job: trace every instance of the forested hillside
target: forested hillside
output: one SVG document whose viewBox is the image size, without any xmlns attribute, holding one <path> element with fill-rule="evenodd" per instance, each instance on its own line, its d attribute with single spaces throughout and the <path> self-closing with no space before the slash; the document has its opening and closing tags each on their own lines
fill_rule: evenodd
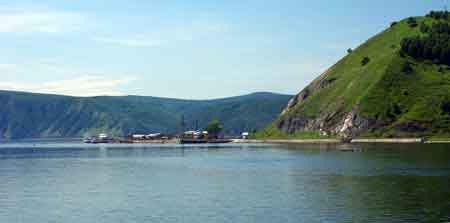
<svg viewBox="0 0 450 223">
<path fill-rule="evenodd" d="M 244 131 L 249 131 L 263 127 L 273 120 L 291 96 L 268 93 L 258 93 L 236 97 L 212 100 L 185 100 L 151 97 L 135 96 L 113 97 L 91 97 L 87 98 L 37 94 L 18 92 L 0 91 L 0 138 L 67 137 L 79 137 L 89 134 L 96 134 L 100 132 L 106 132 L 117 135 L 125 135 L 131 133 L 147 133 L 154 132 L 177 133 L 183 130 L 181 123 L 184 122 L 185 129 L 202 128 L 206 126 L 208 122 L 214 119 L 220 120 L 224 126 L 225 133 L 229 135 L 237 135 Z"/>
</svg>

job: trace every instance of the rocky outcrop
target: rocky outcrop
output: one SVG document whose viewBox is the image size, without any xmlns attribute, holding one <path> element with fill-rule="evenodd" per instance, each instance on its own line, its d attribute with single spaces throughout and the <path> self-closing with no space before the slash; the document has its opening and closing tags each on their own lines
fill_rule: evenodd
<svg viewBox="0 0 450 223">
<path fill-rule="evenodd" d="M 298 104 L 305 100 L 310 94 L 309 90 L 310 89 L 306 88 L 297 95 L 290 99 L 287 106 L 283 110 L 281 114 L 286 114 L 287 112 Z"/>
<path fill-rule="evenodd" d="M 359 109 L 355 108 L 345 116 L 345 118 L 342 123 L 342 124 L 336 126 L 333 133 L 343 138 L 352 138 L 368 130 L 369 126 L 369 120 L 359 115 L 358 110 Z"/>
<path fill-rule="evenodd" d="M 276 123 L 276 127 L 284 132 L 291 134 L 298 132 L 318 131 L 323 135 L 339 135 L 343 137 L 347 137 L 354 136 L 368 129 L 369 120 L 362 118 L 358 112 L 358 108 L 354 108 L 351 112 L 346 113 L 339 109 L 334 111 L 327 112 L 323 112 L 316 117 L 313 118 L 305 116 L 299 113 L 289 114 L 294 108 L 298 106 L 316 92 L 333 84 L 338 79 L 334 77 L 329 77 L 330 72 L 331 68 L 324 72 L 309 85 L 298 94 L 292 98 L 291 98 L 286 107 L 281 114 L 281 119 Z"/>
<path fill-rule="evenodd" d="M 303 116 L 299 114 L 291 115 L 287 115 L 278 122 L 276 123 L 276 127 L 281 130 L 290 134 L 297 132 L 308 132 L 312 131 L 319 132 L 323 135 L 336 135 L 340 136 L 344 138 L 349 137 L 355 137 L 363 132 L 368 130 L 371 120 L 365 118 L 359 115 L 358 108 L 354 108 L 353 110 L 347 113 L 339 111 L 335 111 L 330 113 L 322 113 L 319 117 L 315 118 L 311 118 Z"/>
</svg>

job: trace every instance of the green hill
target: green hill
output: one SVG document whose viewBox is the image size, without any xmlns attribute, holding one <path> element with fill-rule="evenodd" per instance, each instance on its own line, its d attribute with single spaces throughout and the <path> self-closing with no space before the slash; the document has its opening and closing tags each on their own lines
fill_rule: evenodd
<svg viewBox="0 0 450 223">
<path fill-rule="evenodd" d="M 268 93 L 256 93 L 248 95 L 222 99 L 210 100 L 185 100 L 151 97 L 134 96 L 114 97 L 92 97 L 86 98 L 4 91 L 0 91 L 0 138 L 26 138 L 49 137 L 78 137 L 88 134 L 95 134 L 101 132 L 107 132 L 118 135 L 123 135 L 131 133 L 149 133 L 154 132 L 179 133 L 182 129 L 181 124 L 184 116 L 185 129 L 193 129 L 197 124 L 199 128 L 206 126 L 208 122 L 214 119 L 219 119 L 224 125 L 225 133 L 229 135 L 238 135 L 242 131 L 249 131 L 263 127 L 273 120 L 282 109 L 291 96 Z"/>
<path fill-rule="evenodd" d="M 450 43 L 449 12 L 433 12 L 425 17 L 415 17 L 392 23 L 390 27 L 367 41 L 335 64 L 294 97 L 274 123 L 258 134 L 259 137 L 270 137 L 274 138 L 293 137 L 349 136 L 372 137 L 385 137 L 450 136 Z"/>
</svg>

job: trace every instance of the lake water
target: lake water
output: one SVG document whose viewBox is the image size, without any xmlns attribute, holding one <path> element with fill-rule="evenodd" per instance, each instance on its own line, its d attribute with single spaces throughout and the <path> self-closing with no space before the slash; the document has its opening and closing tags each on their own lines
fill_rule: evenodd
<svg viewBox="0 0 450 223">
<path fill-rule="evenodd" d="M 238 223 L 333 222 L 450 222 L 450 145 L 247 145 L 184 146 L 180 145 L 105 145 L 97 146 L 72 143 L 31 141 L 27 142 L 0 144 L 0 223 L 58 223 L 62 222 L 79 223 L 160 222 L 187 222 L 191 223 L 222 222 Z M 342 152 L 337 149 L 353 148 L 357 152 Z"/>
</svg>

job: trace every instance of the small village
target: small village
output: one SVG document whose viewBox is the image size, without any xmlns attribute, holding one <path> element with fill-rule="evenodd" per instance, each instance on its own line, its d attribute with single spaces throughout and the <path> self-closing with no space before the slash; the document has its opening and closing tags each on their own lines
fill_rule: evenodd
<svg viewBox="0 0 450 223">
<path fill-rule="evenodd" d="M 237 138 L 242 139 L 248 139 L 250 134 L 247 132 L 242 132 L 241 137 L 226 137 L 223 132 L 223 127 L 218 121 L 212 122 L 203 130 L 189 130 L 179 134 L 154 133 L 144 134 L 129 134 L 123 137 L 117 137 L 110 135 L 106 133 L 101 133 L 96 136 L 87 137 L 83 139 L 83 143 L 94 144 L 114 143 L 123 144 L 130 144 L 134 143 L 143 144 L 203 144 L 209 143 L 213 144 L 224 143 L 230 143 L 234 141 L 232 140 Z"/>
</svg>

